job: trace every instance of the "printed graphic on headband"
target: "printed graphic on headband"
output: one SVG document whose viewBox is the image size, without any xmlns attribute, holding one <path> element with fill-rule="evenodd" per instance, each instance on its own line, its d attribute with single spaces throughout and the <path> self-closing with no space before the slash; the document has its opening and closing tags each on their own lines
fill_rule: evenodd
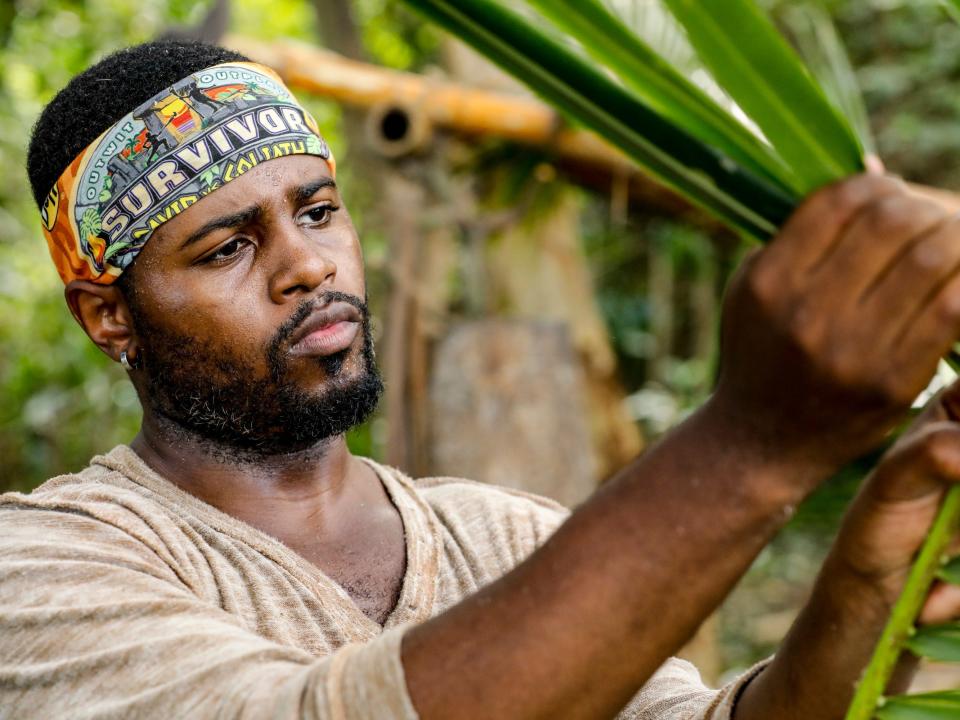
<svg viewBox="0 0 960 720">
<path fill-rule="evenodd" d="M 290 154 L 314 154 L 332 163 L 331 154 L 312 117 L 301 108 L 279 80 L 264 72 L 268 69 L 244 63 L 231 63 L 210 68 L 187 78 L 133 110 L 93 144 L 55 186 L 40 213 L 61 275 L 80 276 L 75 260 L 83 258 L 90 267 L 90 278 L 110 282 L 127 267 L 157 227 L 217 188 L 264 161 Z M 62 236 L 58 239 L 55 226 L 69 220 L 77 235 L 75 251 L 82 255 L 64 267 L 55 254 L 66 249 Z"/>
</svg>

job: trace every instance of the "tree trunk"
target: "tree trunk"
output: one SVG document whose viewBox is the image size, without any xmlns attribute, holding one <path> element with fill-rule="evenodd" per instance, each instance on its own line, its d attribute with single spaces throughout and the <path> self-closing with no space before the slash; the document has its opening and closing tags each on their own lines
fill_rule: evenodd
<svg viewBox="0 0 960 720">
<path fill-rule="evenodd" d="M 547 496 L 571 507 L 585 499 L 596 486 L 581 368 L 565 325 L 561 323 L 491 319 L 458 323 L 437 345 L 430 394 L 431 416 L 434 420 L 430 446 L 433 472 L 440 475 L 466 476 Z"/>
</svg>

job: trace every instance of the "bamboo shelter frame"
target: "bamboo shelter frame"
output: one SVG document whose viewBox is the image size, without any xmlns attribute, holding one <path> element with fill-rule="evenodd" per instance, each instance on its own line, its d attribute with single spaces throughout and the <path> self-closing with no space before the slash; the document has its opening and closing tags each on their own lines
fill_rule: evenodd
<svg viewBox="0 0 960 720">
<path fill-rule="evenodd" d="M 727 227 L 667 188 L 648 177 L 629 157 L 592 132 L 568 127 L 560 114 L 547 104 L 531 96 L 475 88 L 444 79 L 385 68 L 347 58 L 335 52 L 288 41 L 267 43 L 242 36 L 227 36 L 225 45 L 275 69 L 290 88 L 369 112 L 368 141 L 375 150 L 389 157 L 420 151 L 429 144 L 436 129 L 465 137 L 501 140 L 543 150 L 577 183 L 609 193 L 626 193 L 639 208 L 684 219 L 714 234 L 729 234 Z M 392 113 L 402 113 L 412 132 L 400 144 L 383 135 L 377 124 Z"/>
</svg>

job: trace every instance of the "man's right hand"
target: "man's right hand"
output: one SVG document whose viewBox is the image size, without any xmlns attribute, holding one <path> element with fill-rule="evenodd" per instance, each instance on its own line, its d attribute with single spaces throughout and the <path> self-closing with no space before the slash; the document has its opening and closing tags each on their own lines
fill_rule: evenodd
<svg viewBox="0 0 960 720">
<path fill-rule="evenodd" d="M 794 214 L 771 245 L 749 257 L 730 286 L 724 309 L 720 381 L 710 405 L 727 421 L 741 425 L 745 442 L 756 441 L 758 448 L 787 462 L 811 465 L 818 479 L 877 445 L 903 415 L 931 379 L 939 359 L 960 335 L 960 220 L 941 204 L 912 192 L 902 181 L 874 174 L 859 176 L 814 193 Z"/>
</svg>

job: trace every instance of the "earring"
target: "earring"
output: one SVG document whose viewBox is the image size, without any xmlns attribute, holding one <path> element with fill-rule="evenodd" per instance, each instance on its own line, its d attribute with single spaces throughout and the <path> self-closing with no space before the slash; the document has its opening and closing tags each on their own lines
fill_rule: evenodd
<svg viewBox="0 0 960 720">
<path fill-rule="evenodd" d="M 132 371 L 137 368 L 139 364 L 136 359 L 131 363 L 128 356 L 127 350 L 122 350 L 120 356 L 120 362 L 123 368 L 127 371 Z"/>
</svg>

